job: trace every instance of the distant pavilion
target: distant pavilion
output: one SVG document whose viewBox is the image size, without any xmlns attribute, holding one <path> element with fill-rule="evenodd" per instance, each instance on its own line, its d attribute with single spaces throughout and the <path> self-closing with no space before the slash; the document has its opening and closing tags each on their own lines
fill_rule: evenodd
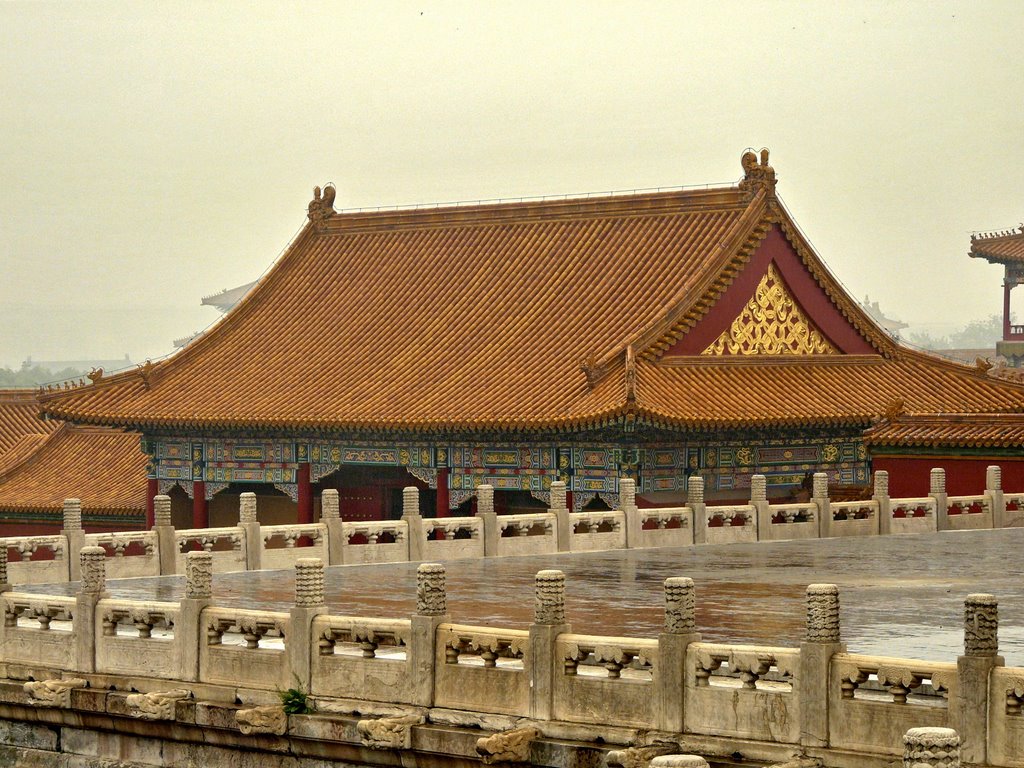
<svg viewBox="0 0 1024 768">
<path fill-rule="evenodd" d="M 1004 267 L 1003 292 L 1003 339 L 996 344 L 996 353 L 1004 357 L 1010 366 L 1020 368 L 1024 359 L 1024 326 L 1011 324 L 1010 300 L 1011 290 L 1024 282 L 1024 224 L 1019 229 L 972 236 L 969 257 L 980 258 Z"/>
</svg>

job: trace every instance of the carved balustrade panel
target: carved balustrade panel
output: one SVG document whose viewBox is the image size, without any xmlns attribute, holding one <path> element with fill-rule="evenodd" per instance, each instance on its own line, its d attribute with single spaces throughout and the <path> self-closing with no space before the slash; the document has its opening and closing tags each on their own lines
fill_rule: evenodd
<svg viewBox="0 0 1024 768">
<path fill-rule="evenodd" d="M 893 518 L 907 518 L 934 517 L 936 512 L 935 503 L 934 499 L 927 497 L 919 498 L 895 499 L 891 499 L 891 513 Z"/>
<path fill-rule="evenodd" d="M 3 594 L 5 616 L 3 625 L 8 629 L 31 629 L 44 631 L 53 630 L 69 633 L 73 631 L 73 620 L 76 601 L 74 597 L 51 596 L 28 593 L 8 592 Z"/>
<path fill-rule="evenodd" d="M 833 502 L 830 504 L 833 521 L 871 520 L 877 517 L 879 506 L 877 501 L 850 501 L 846 502 Z"/>
<path fill-rule="evenodd" d="M 336 655 L 353 656 L 365 659 L 379 658 L 393 660 L 404 660 L 407 656 L 407 647 L 410 641 L 411 621 L 368 618 L 328 616 L 321 618 L 317 625 L 316 636 L 319 656 L 332 656 Z"/>
<path fill-rule="evenodd" d="M 174 636 L 174 628 L 180 612 L 178 603 L 105 599 L 100 601 L 98 617 L 102 627 L 102 635 L 106 637 L 132 637 L 170 642 Z"/>
<path fill-rule="evenodd" d="M 547 513 L 533 514 L 502 515 L 497 518 L 500 537 L 551 536 L 554 532 L 555 516 Z"/>
<path fill-rule="evenodd" d="M 207 645 L 239 647 L 250 650 L 263 649 L 279 650 L 283 648 L 282 640 L 286 636 L 290 619 L 289 614 L 281 612 L 209 608 L 203 611 L 203 618 Z"/>
<path fill-rule="evenodd" d="M 522 671 L 530 633 L 519 630 L 511 630 L 450 624 L 443 624 L 438 629 L 437 640 L 439 647 L 443 648 L 445 664 L 467 665 L 492 669 L 511 670 Z"/>
<path fill-rule="evenodd" d="M 891 657 L 879 657 L 848 654 L 834 656 L 834 661 L 841 699 L 883 702 L 901 705 L 948 706 L 948 700 L 956 682 L 956 664 L 929 662 Z"/>
<path fill-rule="evenodd" d="M 584 676 L 650 682 L 653 678 L 654 670 L 657 659 L 658 646 L 656 641 L 628 638 L 567 634 L 559 636 L 556 648 L 557 658 L 561 658 L 564 674 L 568 676 Z"/>
<path fill-rule="evenodd" d="M 984 514 L 991 514 L 992 510 L 991 501 L 987 495 L 982 495 L 978 496 L 949 496 L 947 499 L 947 510 L 949 515 Z"/>
<path fill-rule="evenodd" d="M 694 656 L 692 685 L 697 688 L 718 687 L 738 688 L 744 690 L 765 690 L 777 693 L 792 693 L 799 666 L 799 650 L 786 648 L 751 646 L 735 646 L 719 644 L 699 643 L 689 647 Z"/>
<path fill-rule="evenodd" d="M 815 521 L 817 517 L 817 506 L 813 503 L 795 503 L 791 504 L 786 504 L 772 505 L 770 508 L 772 515 L 772 524 L 787 524 L 809 522 Z"/>
</svg>

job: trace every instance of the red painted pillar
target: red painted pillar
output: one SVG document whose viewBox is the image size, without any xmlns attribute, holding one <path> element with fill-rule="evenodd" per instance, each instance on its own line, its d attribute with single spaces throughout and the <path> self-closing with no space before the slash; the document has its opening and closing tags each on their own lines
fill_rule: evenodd
<svg viewBox="0 0 1024 768">
<path fill-rule="evenodd" d="M 159 487 L 158 479 L 150 478 L 147 479 L 146 508 L 145 529 L 149 530 L 154 527 L 155 517 L 155 506 L 154 497 L 158 495 Z"/>
<path fill-rule="evenodd" d="M 193 520 L 192 527 L 196 529 L 209 528 L 208 507 L 205 492 L 205 481 L 198 480 L 193 482 Z"/>
<path fill-rule="evenodd" d="M 298 518 L 297 522 L 300 524 L 308 524 L 313 522 L 313 500 L 310 477 L 310 465 L 307 463 L 299 463 L 297 471 L 297 477 L 298 491 L 297 495 L 298 513 Z"/>
<path fill-rule="evenodd" d="M 450 470 L 447 468 L 439 468 L 437 471 L 437 485 L 435 511 L 435 517 L 450 517 L 449 502 L 450 504 L 449 481 L 449 476 Z"/>
<path fill-rule="evenodd" d="M 570 490 L 566 490 L 566 506 L 568 511 L 571 512 L 573 511 L 573 492 Z"/>
<path fill-rule="evenodd" d="M 1011 284 L 1007 278 L 1004 282 L 1003 317 L 1003 340 L 1009 340 L 1011 336 L 1010 303 Z"/>
</svg>

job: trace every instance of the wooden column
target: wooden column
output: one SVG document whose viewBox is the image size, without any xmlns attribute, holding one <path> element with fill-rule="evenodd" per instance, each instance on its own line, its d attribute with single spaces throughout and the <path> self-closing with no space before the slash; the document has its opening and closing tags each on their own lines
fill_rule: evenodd
<svg viewBox="0 0 1024 768">
<path fill-rule="evenodd" d="M 193 482 L 193 520 L 192 527 L 196 529 L 207 528 L 209 527 L 208 507 L 205 492 L 205 481 L 198 480 Z"/>
<path fill-rule="evenodd" d="M 1008 274 L 1004 281 L 1003 314 L 1003 340 L 1009 340 L 1011 335 L 1010 306 L 1010 295 L 1012 286 Z"/>
<path fill-rule="evenodd" d="M 566 507 L 569 512 L 573 512 L 573 491 L 566 489 Z"/>
<path fill-rule="evenodd" d="M 435 517 L 446 517 L 450 516 L 449 503 L 450 503 L 449 484 L 449 468 L 446 467 L 437 469 L 437 484 Z"/>
<path fill-rule="evenodd" d="M 308 524 L 313 522 L 313 499 L 310 478 L 310 465 L 307 463 L 299 463 L 297 471 L 297 482 L 298 486 L 297 493 L 298 517 L 297 522 L 300 524 Z"/>
<path fill-rule="evenodd" d="M 155 519 L 155 513 L 154 498 L 159 492 L 159 484 L 157 479 L 150 477 L 147 481 L 145 530 L 150 530 L 154 527 Z"/>
</svg>

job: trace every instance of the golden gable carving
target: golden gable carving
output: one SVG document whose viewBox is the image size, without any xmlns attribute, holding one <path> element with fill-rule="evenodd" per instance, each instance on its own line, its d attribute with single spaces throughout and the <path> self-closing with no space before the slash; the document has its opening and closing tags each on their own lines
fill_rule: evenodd
<svg viewBox="0 0 1024 768">
<path fill-rule="evenodd" d="M 788 292 L 774 265 L 770 264 L 767 272 L 758 285 L 752 298 L 726 331 L 702 352 L 703 355 L 788 355 L 833 354 L 839 352 L 817 329 Z"/>
</svg>

